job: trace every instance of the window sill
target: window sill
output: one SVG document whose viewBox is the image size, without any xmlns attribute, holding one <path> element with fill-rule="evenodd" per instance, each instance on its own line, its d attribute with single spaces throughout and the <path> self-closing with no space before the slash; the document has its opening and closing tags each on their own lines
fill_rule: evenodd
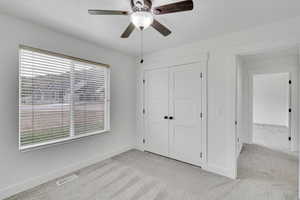
<svg viewBox="0 0 300 200">
<path fill-rule="evenodd" d="M 74 141 L 79 140 L 83 138 L 95 135 L 97 135 L 109 132 L 112 130 L 110 129 L 106 130 L 93 132 L 87 134 L 70 137 L 57 140 L 53 140 L 53 141 L 46 142 L 30 145 L 23 146 L 19 146 L 19 150 L 22 152 L 27 152 L 29 151 L 42 149 L 47 148 L 58 145 L 69 143 Z"/>
</svg>

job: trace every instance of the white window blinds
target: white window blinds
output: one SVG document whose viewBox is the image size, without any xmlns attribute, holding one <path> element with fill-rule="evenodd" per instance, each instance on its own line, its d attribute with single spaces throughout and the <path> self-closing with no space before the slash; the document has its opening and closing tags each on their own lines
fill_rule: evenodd
<svg viewBox="0 0 300 200">
<path fill-rule="evenodd" d="M 104 129 L 104 122 L 105 114 L 104 116 L 105 96 L 105 72 L 96 68 L 95 67 L 83 64 L 75 63 L 74 66 L 74 82 L 76 83 L 73 88 L 74 90 L 74 108 L 73 106 L 74 131 L 75 135 L 85 134 L 91 132 Z"/>
<path fill-rule="evenodd" d="M 64 141 L 99 133 L 109 130 L 109 70 L 106 66 L 101 66 L 86 62 L 83 62 L 55 54 L 29 48 L 20 48 L 20 102 L 19 108 L 20 126 L 19 145 L 21 150 Z"/>
</svg>

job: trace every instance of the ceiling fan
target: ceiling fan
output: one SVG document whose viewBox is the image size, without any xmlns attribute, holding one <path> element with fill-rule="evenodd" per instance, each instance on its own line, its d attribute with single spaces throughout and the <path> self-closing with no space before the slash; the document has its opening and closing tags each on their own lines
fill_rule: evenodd
<svg viewBox="0 0 300 200">
<path fill-rule="evenodd" d="M 167 36 L 171 34 L 171 31 L 167 27 L 163 25 L 154 18 L 155 15 L 161 15 L 178 12 L 193 10 L 193 0 L 186 0 L 179 2 L 169 4 L 152 8 L 152 0 L 131 0 L 131 5 L 132 11 L 110 10 L 88 10 L 89 14 L 94 15 L 126 15 L 130 16 L 131 23 L 129 25 L 121 36 L 121 38 L 128 38 L 135 28 L 135 27 L 142 31 L 146 29 L 151 26 L 159 32 L 164 36 Z"/>
</svg>

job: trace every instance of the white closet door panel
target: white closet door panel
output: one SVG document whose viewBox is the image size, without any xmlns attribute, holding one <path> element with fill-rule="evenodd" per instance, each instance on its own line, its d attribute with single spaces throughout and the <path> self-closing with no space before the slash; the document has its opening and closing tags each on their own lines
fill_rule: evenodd
<svg viewBox="0 0 300 200">
<path fill-rule="evenodd" d="M 153 70 L 146 72 L 145 77 L 146 75 L 146 86 L 145 84 L 146 90 L 145 97 L 146 113 L 145 117 L 146 117 L 145 121 L 146 137 L 146 150 L 155 153 L 167 156 L 169 148 L 169 143 L 168 128 L 169 121 L 163 117 L 168 116 L 168 109 L 169 99 L 168 95 L 169 91 L 168 80 L 169 78 L 168 69 L 160 69 L 158 70 Z"/>
<path fill-rule="evenodd" d="M 170 68 L 169 76 L 170 94 L 169 108 L 170 116 L 173 116 L 173 120 L 170 120 L 170 153 L 173 158 L 186 162 L 198 165 L 201 160 L 200 155 L 202 151 L 202 145 L 201 116 L 200 118 L 202 107 L 202 81 L 200 76 L 201 70 L 199 64 L 192 64 L 179 67 Z"/>
</svg>

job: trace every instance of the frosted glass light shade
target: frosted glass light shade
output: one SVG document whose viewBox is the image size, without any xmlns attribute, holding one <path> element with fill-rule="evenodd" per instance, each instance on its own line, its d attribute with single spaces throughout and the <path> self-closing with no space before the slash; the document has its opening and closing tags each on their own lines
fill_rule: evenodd
<svg viewBox="0 0 300 200">
<path fill-rule="evenodd" d="M 137 28 L 141 30 L 146 29 L 153 23 L 153 16 L 151 12 L 139 11 L 137 12 L 135 12 L 131 14 L 131 21 Z"/>
</svg>

